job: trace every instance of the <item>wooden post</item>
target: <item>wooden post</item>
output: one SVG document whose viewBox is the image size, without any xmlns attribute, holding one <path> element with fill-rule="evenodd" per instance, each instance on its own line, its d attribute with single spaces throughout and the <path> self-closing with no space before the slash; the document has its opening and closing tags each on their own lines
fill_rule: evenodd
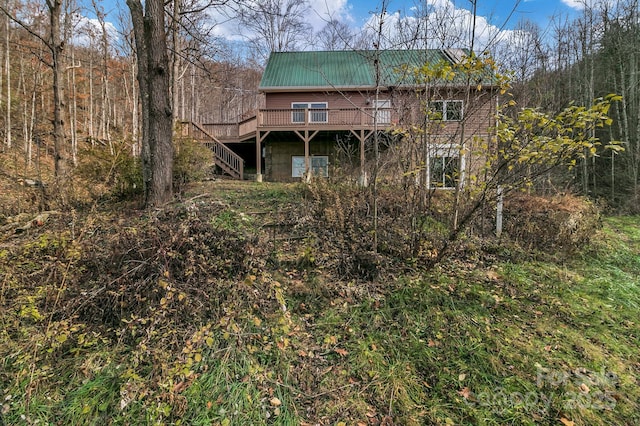
<svg viewBox="0 0 640 426">
<path fill-rule="evenodd" d="M 496 235 L 499 239 L 501 237 L 503 226 L 503 190 L 502 186 L 497 186 L 497 200 L 496 223 Z"/>
<path fill-rule="evenodd" d="M 310 181 L 311 173 L 310 154 L 309 137 L 308 132 L 306 129 L 304 135 L 305 165 L 305 179 L 308 183 Z"/>
<path fill-rule="evenodd" d="M 262 169 L 262 160 L 261 143 L 263 139 L 262 133 L 258 129 L 256 132 L 256 182 L 263 182 Z"/>
</svg>

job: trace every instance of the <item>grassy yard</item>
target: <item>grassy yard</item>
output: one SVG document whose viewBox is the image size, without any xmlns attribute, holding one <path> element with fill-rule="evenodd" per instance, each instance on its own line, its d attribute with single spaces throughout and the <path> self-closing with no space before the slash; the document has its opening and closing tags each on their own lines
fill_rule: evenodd
<svg viewBox="0 0 640 426">
<path fill-rule="evenodd" d="M 640 287 L 640 217 L 609 217 L 588 247 L 570 256 L 532 255 L 507 244 L 493 246 L 491 256 L 477 250 L 449 260 L 431 270 L 385 276 L 373 282 L 332 279 L 331 272 L 314 266 L 308 253 L 270 238 L 271 228 L 265 228 L 284 207 L 295 208 L 302 193 L 293 185 L 201 186 L 185 196 L 185 210 L 173 216 L 151 218 L 142 214 L 93 213 L 75 223 L 66 216 L 28 235 L 4 236 L 0 248 L 0 403 L 4 424 L 91 425 L 95 424 L 254 425 L 502 425 L 506 424 L 617 425 L 640 424 Z M 194 203 L 210 206 L 194 213 Z"/>
</svg>

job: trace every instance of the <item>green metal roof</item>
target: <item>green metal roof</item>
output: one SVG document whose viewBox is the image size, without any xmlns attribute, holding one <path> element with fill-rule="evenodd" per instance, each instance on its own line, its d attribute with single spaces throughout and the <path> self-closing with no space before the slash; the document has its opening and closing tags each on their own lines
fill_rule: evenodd
<svg viewBox="0 0 640 426">
<path fill-rule="evenodd" d="M 314 51 L 292 52 L 272 52 L 268 61 L 259 88 L 263 91 L 324 88 L 359 88 L 374 87 L 376 83 L 376 71 L 375 60 L 378 56 L 380 63 L 380 86 L 392 86 L 411 85 L 416 82 L 411 70 L 422 66 L 426 63 L 436 63 L 440 61 L 454 62 L 457 55 L 466 54 L 466 51 L 445 51 L 437 49 L 429 50 L 389 50 L 371 51 L 367 50 L 347 51 Z"/>
</svg>

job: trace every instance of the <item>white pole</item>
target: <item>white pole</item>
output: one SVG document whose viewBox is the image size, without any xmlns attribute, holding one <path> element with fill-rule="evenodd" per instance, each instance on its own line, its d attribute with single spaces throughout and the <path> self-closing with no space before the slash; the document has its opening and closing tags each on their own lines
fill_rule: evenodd
<svg viewBox="0 0 640 426">
<path fill-rule="evenodd" d="M 496 235 L 499 239 L 501 237 L 503 225 L 503 190 L 502 186 L 497 186 L 497 203 L 496 226 Z"/>
</svg>

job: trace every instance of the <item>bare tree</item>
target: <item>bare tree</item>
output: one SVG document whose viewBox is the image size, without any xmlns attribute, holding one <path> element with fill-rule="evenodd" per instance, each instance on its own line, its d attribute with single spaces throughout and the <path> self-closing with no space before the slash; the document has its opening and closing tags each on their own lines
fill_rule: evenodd
<svg viewBox="0 0 640 426">
<path fill-rule="evenodd" d="M 141 152 L 145 190 L 145 205 L 150 207 L 161 205 L 171 200 L 173 196 L 172 181 L 173 164 L 172 117 L 169 76 L 170 72 L 166 41 L 164 5 L 163 0 L 146 0 L 144 10 L 140 0 L 127 0 L 132 19 L 138 62 L 138 81 L 142 103 L 142 147 Z"/>
<path fill-rule="evenodd" d="M 11 93 L 11 84 L 10 51 L 9 46 L 11 30 L 10 29 L 10 19 L 8 13 L 6 16 L 5 25 L 4 56 L 4 65 L 6 76 L 5 80 L 6 84 L 6 107 L 5 130 L 5 143 L 8 149 L 12 146 L 11 114 L 11 102 L 12 98 Z M 9 0 L 6 0 L 6 7 L 9 8 Z"/>
<path fill-rule="evenodd" d="M 66 191 L 69 181 L 68 157 L 64 124 L 64 86 L 65 60 L 64 52 L 66 43 L 70 33 L 72 16 L 70 3 L 62 0 L 46 0 L 48 24 L 46 31 L 42 31 L 34 25 L 30 25 L 15 14 L 11 13 L 4 5 L 0 5 L 0 10 L 45 46 L 49 54 L 48 58 L 43 57 L 39 58 L 48 65 L 52 71 L 52 83 L 53 113 L 51 122 L 53 126 L 52 133 L 54 144 L 54 157 L 55 177 L 63 203 L 66 202 Z"/>
<path fill-rule="evenodd" d="M 326 23 L 323 29 L 316 33 L 317 45 L 322 49 L 331 51 L 351 49 L 354 48 L 354 43 L 356 36 L 346 23 L 343 22 L 336 19 L 332 19 Z"/>
<path fill-rule="evenodd" d="M 311 27 L 306 20 L 310 9 L 308 0 L 251 0 L 242 3 L 238 13 L 239 20 L 244 29 L 249 33 L 248 42 L 261 59 L 265 62 L 271 52 L 293 51 L 302 47 L 302 42 L 307 39 L 307 34 L 311 32 Z"/>
</svg>

